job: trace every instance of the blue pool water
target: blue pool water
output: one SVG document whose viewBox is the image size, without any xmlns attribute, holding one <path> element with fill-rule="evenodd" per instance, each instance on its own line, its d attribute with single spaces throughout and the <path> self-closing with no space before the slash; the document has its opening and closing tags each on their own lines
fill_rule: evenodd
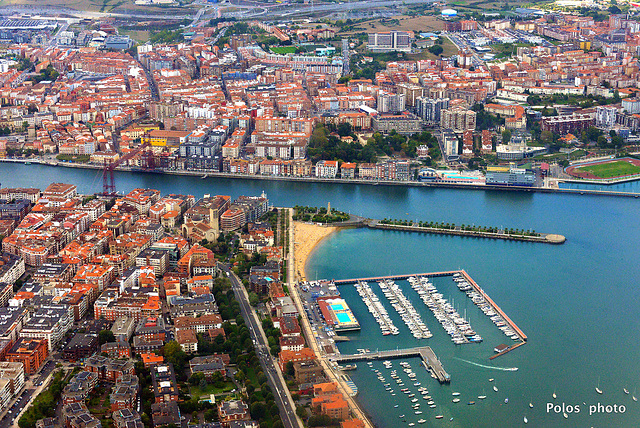
<svg viewBox="0 0 640 428">
<path fill-rule="evenodd" d="M 339 311 L 344 310 L 344 308 L 342 304 L 332 304 L 334 305 L 330 305 L 330 308 L 335 311 Z"/>
<path fill-rule="evenodd" d="M 337 318 L 340 323 L 347 323 L 351 322 L 351 318 L 350 318 L 349 314 L 345 313 L 337 313 L 336 316 Z"/>
</svg>

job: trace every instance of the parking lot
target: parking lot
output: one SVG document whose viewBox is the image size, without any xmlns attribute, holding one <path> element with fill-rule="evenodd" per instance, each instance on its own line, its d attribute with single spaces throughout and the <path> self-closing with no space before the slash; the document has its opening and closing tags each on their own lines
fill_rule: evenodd
<svg viewBox="0 0 640 428">
<path fill-rule="evenodd" d="M 334 340 L 329 333 L 332 330 L 327 326 L 316 302 L 317 297 L 324 296 L 335 295 L 337 290 L 334 285 L 331 289 L 329 283 L 324 282 L 312 281 L 311 282 L 298 284 L 296 287 L 303 303 L 305 314 L 309 320 L 317 342 L 320 348 L 326 351 L 332 352 L 334 348 Z"/>
</svg>

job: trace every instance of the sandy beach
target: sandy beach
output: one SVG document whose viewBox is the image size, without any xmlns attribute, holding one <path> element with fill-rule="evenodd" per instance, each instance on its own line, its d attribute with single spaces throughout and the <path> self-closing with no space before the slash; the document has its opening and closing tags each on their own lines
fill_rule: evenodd
<svg viewBox="0 0 640 428">
<path fill-rule="evenodd" d="M 294 228 L 294 236 L 295 242 L 294 246 L 295 262 L 295 280 L 306 280 L 305 270 L 305 266 L 307 259 L 313 250 L 322 240 L 336 231 L 337 227 L 324 227 L 314 224 L 298 222 L 293 222 Z"/>
</svg>

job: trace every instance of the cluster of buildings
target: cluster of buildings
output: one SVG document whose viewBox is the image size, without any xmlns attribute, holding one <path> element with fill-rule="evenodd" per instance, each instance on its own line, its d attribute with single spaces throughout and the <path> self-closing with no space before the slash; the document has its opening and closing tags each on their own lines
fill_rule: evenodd
<svg viewBox="0 0 640 428">
<path fill-rule="evenodd" d="M 167 341 L 175 340 L 186 353 L 198 353 L 198 335 L 203 334 L 212 340 L 225 333 L 212 290 L 219 271 L 213 252 L 197 243 L 205 239 L 214 244 L 221 232 L 236 231 L 248 225 L 241 239 L 244 251 L 266 253 L 270 263 L 281 264 L 282 248 L 276 246 L 270 225 L 258 220 L 269 209 L 266 195 L 255 197 L 206 196 L 199 200 L 190 195 L 162 195 L 154 189 L 135 189 L 117 200 L 112 208 L 107 211 L 105 200 L 81 197 L 74 185 L 54 183 L 41 192 L 37 189 L 0 189 L 0 222 L 5 229 L 0 260 L 0 410 L 22 391 L 25 377 L 37 373 L 51 354 L 59 349 L 61 358 L 69 362 L 82 363 L 83 371 L 77 374 L 63 392 L 63 419 L 67 427 L 99 427 L 99 422 L 86 408 L 87 397 L 100 381 L 112 383 L 110 402 L 115 424 L 120 428 L 142 427 L 135 405 L 140 390 L 131 358 L 135 352 L 152 372 L 156 400 L 151 417 L 155 427 L 181 422 L 177 403 L 178 391 L 172 366 L 165 363 L 160 351 Z M 229 356 L 221 354 L 194 358 L 190 363 L 191 373 L 203 373 L 206 378 L 218 373 L 226 375 Z M 115 340 L 100 345 L 98 333 L 110 329 Z M 28 268 L 31 278 L 14 293 L 14 286 Z M 238 417 L 226 404 L 220 404 L 220 412 Z M 84 331 L 70 337 L 69 332 L 81 325 Z M 91 313 L 91 321 L 83 320 Z"/>
</svg>

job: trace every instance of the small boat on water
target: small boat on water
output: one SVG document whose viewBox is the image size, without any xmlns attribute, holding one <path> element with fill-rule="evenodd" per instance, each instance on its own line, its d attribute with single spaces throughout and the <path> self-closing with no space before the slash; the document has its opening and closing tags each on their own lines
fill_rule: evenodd
<svg viewBox="0 0 640 428">
<path fill-rule="evenodd" d="M 453 391 L 452 396 L 458 396 L 461 394 L 458 392 L 454 392 Z"/>
<path fill-rule="evenodd" d="M 564 411 L 563 416 L 566 420 L 568 418 L 568 414 L 565 412 Z"/>
<path fill-rule="evenodd" d="M 419 424 L 423 424 L 427 421 L 425 419 L 421 419 L 419 420 L 418 421 Z"/>
<path fill-rule="evenodd" d="M 552 395 L 553 399 L 556 399 L 557 397 L 555 390 Z"/>
<path fill-rule="evenodd" d="M 528 420 L 526 416 L 524 416 L 524 420 L 523 418 L 525 424 L 529 423 L 528 422 Z"/>
<path fill-rule="evenodd" d="M 437 419 L 441 419 L 445 416 L 441 415 L 438 415 L 434 417 Z"/>
<path fill-rule="evenodd" d="M 486 395 L 481 395 L 477 397 L 479 398 L 477 399 L 482 399 L 480 400 L 486 399 Z"/>
<path fill-rule="evenodd" d="M 495 392 L 498 392 L 498 389 L 494 384 L 493 389 Z"/>
<path fill-rule="evenodd" d="M 455 398 L 451 401 L 454 403 L 458 403 L 460 400 L 459 398 Z"/>
<path fill-rule="evenodd" d="M 533 405 L 531 401 L 529 404 L 530 409 L 531 408 L 533 408 Z"/>
<path fill-rule="evenodd" d="M 625 388 L 623 388 L 623 392 L 628 395 L 629 393 L 629 391 Z"/>
<path fill-rule="evenodd" d="M 475 401 L 470 401 L 469 400 L 468 405 L 475 405 Z"/>
<path fill-rule="evenodd" d="M 509 401 L 508 398 L 505 398 L 504 402 L 506 405 Z"/>
<path fill-rule="evenodd" d="M 401 419 L 405 417 L 406 416 L 403 414 L 398 417 Z"/>
<path fill-rule="evenodd" d="M 395 406 L 394 404 L 394 408 L 398 408 L 398 404 L 396 404 Z"/>
<path fill-rule="evenodd" d="M 412 422 L 407 425 L 411 427 L 416 425 L 415 424 L 415 423 Z"/>
<path fill-rule="evenodd" d="M 493 382 L 494 380 L 494 378 L 490 378 L 489 381 L 489 382 Z"/>
<path fill-rule="evenodd" d="M 415 411 L 414 413 L 417 415 L 422 414 L 422 411 Z"/>
</svg>

